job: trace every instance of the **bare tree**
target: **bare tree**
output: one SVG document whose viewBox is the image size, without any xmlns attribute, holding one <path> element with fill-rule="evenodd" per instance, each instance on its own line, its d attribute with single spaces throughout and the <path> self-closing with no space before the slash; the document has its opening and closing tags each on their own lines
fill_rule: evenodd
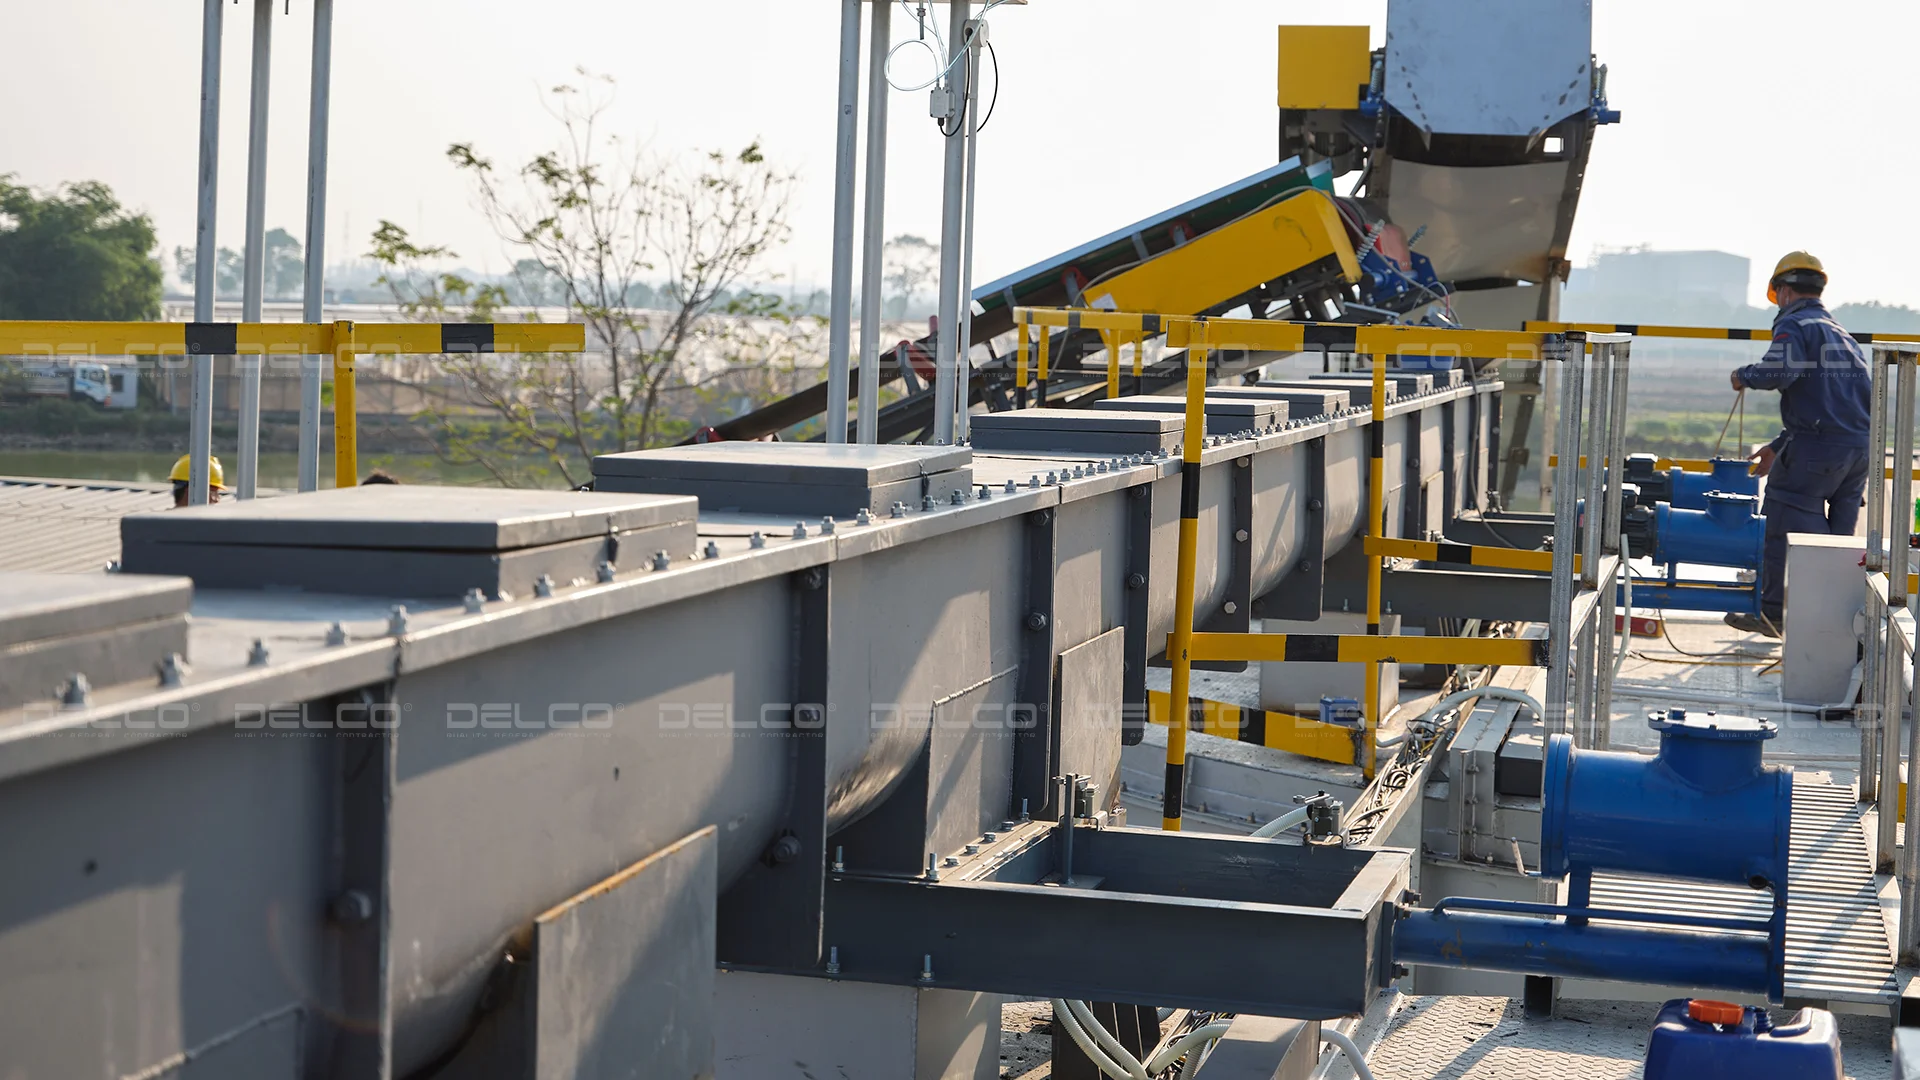
<svg viewBox="0 0 1920 1080">
<path fill-rule="evenodd" d="M 939 265 L 939 245 L 913 234 L 902 234 L 886 241 L 883 252 L 883 283 L 889 296 L 885 305 L 887 318 L 902 319 L 911 317 L 913 304 L 924 288 L 937 280 Z"/>
<path fill-rule="evenodd" d="M 807 324 L 749 286 L 765 255 L 788 239 L 788 207 L 796 177 L 768 162 L 756 143 L 731 154 L 713 150 L 685 163 L 662 160 L 603 131 L 612 81 L 582 74 L 581 86 L 559 85 L 548 94 L 548 110 L 560 127 L 557 146 L 508 172 L 466 143 L 451 145 L 446 155 L 473 183 L 479 207 L 514 258 L 516 296 L 551 296 L 588 329 L 586 353 L 509 359 L 482 354 L 451 357 L 442 368 L 457 385 L 446 389 L 447 407 L 432 414 L 443 455 L 481 465 L 503 483 L 524 483 L 530 470 L 576 484 L 594 454 L 651 447 L 684 436 L 732 386 L 787 386 L 806 359 L 797 346 L 811 338 Z M 509 290 L 429 268 L 454 254 L 441 247 L 416 245 L 399 226 L 382 221 L 371 256 L 385 268 L 381 280 L 410 317 L 435 321 L 496 319 L 509 298 Z M 654 309 L 633 306 L 643 296 Z"/>
</svg>

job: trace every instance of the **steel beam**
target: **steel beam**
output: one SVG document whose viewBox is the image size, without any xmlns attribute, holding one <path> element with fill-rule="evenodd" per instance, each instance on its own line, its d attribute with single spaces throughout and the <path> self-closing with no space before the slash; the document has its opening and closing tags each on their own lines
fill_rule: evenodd
<svg viewBox="0 0 1920 1080">
<path fill-rule="evenodd" d="M 826 442 L 846 442 L 849 388 L 849 359 L 854 231 L 854 209 L 861 17 L 862 0 L 842 0 L 841 5 L 833 241 L 830 294 Z"/>
<path fill-rule="evenodd" d="M 333 0 L 314 0 L 308 143 L 307 201 L 302 317 L 307 324 L 323 321 L 327 179 L 330 115 L 331 53 Z M 309 353 L 301 358 L 300 381 L 300 412 L 297 466 L 297 487 L 301 492 L 318 489 L 323 369 L 332 358 Z"/>
<path fill-rule="evenodd" d="M 217 245 L 216 232 L 222 24 L 225 0 L 204 0 L 203 18 L 194 304 L 195 322 L 212 323 L 217 286 Z M 195 355 L 191 360 L 189 504 L 205 505 L 209 500 L 213 382 L 213 357 Z"/>
</svg>

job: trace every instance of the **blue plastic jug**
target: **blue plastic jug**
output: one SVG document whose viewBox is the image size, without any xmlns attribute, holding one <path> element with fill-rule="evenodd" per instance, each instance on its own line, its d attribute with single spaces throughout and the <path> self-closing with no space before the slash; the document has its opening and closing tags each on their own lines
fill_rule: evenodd
<svg viewBox="0 0 1920 1080">
<path fill-rule="evenodd" d="M 1645 1080 L 1843 1080 L 1840 1039 L 1832 1013 L 1814 1008 L 1802 1009 L 1784 1024 L 1775 1025 L 1764 1009 L 1702 999 L 1678 999 L 1667 1002 L 1660 1011 L 1650 1040 L 1644 1071 Z"/>
</svg>

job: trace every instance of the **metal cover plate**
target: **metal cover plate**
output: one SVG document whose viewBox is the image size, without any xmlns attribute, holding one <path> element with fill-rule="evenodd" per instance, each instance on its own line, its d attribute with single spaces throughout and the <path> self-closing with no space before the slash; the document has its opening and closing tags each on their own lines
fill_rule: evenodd
<svg viewBox="0 0 1920 1080">
<path fill-rule="evenodd" d="M 207 543 L 273 546 L 500 551 L 562 542 L 697 519 L 698 502 L 692 497 L 400 485 L 376 485 L 127 516 L 122 521 L 122 540 L 129 549 L 140 543 L 190 544 Z"/>
<path fill-rule="evenodd" d="M 1261 400 L 1273 400 L 1288 403 L 1290 419 L 1302 419 L 1341 412 L 1351 406 L 1352 396 L 1348 390 L 1336 388 L 1319 389 L 1283 388 L 1263 384 L 1255 386 L 1234 386 L 1209 388 L 1209 397 L 1243 397 Z"/>
<path fill-rule="evenodd" d="M 1387 382 L 1399 389 L 1399 396 L 1409 396 L 1431 392 L 1433 388 L 1433 375 L 1428 372 L 1410 372 L 1388 371 L 1385 376 Z M 1367 373 L 1332 375 L 1310 375 L 1309 380 L 1343 383 L 1358 379 L 1371 385 L 1371 375 Z"/>
<path fill-rule="evenodd" d="M 1288 416 L 1287 403 L 1283 401 L 1236 398 L 1221 398 L 1209 393 L 1205 402 L 1205 413 L 1209 416 L 1233 417 L 1251 420 L 1262 426 L 1286 420 Z M 1096 400 L 1089 407 L 1103 412 L 1122 411 L 1144 411 L 1184 413 L 1186 404 L 1182 398 L 1142 396 L 1138 397 Z"/>
<path fill-rule="evenodd" d="M 186 614 L 192 603 L 192 583 L 186 578 L 112 574 L 69 574 L 13 572 L 0 574 L 0 648 L 52 638 L 84 634 Z"/>
<path fill-rule="evenodd" d="M 972 452 L 963 446 L 845 445 L 742 442 L 719 442 L 598 456 L 592 464 L 595 475 L 665 479 L 868 488 L 970 466 Z"/>
<path fill-rule="evenodd" d="M 1184 430 L 1184 417 L 1178 412 L 1166 413 L 1145 409 L 1118 409 L 1094 411 L 1058 408 L 1040 408 L 980 415 L 969 419 L 973 432 L 989 432 L 1014 429 L 1030 432 L 1037 431 L 1136 433 L 1164 434 Z"/>
</svg>

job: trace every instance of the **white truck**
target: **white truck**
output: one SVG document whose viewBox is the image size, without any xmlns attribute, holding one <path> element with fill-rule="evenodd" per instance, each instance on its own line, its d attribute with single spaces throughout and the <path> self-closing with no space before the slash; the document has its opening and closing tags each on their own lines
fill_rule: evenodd
<svg viewBox="0 0 1920 1080">
<path fill-rule="evenodd" d="M 137 369 L 131 364 L 113 364 L 90 359 L 63 360 L 11 358 L 0 362 L 0 391 L 17 398 L 60 397 L 89 402 L 99 407 L 112 409 L 133 408 L 137 403 Z"/>
</svg>

